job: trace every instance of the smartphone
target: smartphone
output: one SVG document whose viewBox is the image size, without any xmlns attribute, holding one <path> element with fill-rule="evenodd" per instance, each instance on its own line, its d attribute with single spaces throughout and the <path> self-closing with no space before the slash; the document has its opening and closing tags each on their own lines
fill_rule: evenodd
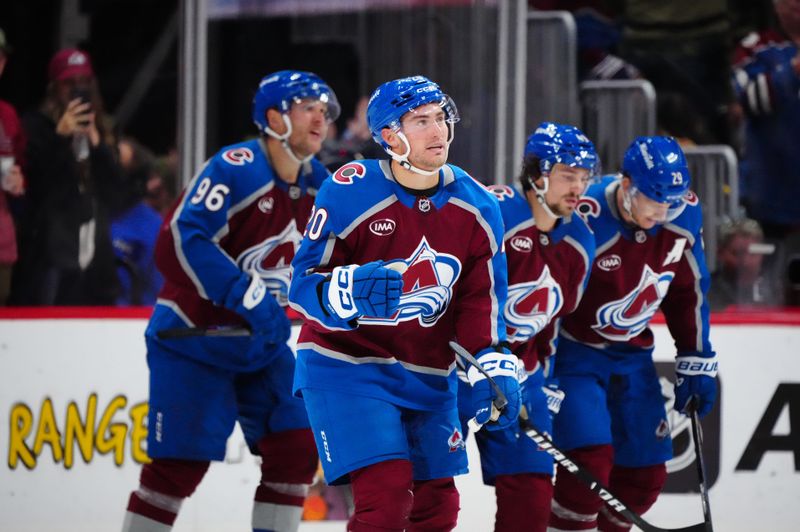
<svg viewBox="0 0 800 532">
<path fill-rule="evenodd" d="M 81 100 L 82 103 L 87 103 L 91 104 L 91 93 L 89 89 L 77 87 L 74 87 L 70 93 L 70 100 L 73 100 L 77 98 Z M 87 126 L 91 122 L 88 119 L 84 120 L 80 120 L 79 123 L 82 126 Z M 91 108 L 85 112 L 87 114 L 91 112 Z"/>
</svg>

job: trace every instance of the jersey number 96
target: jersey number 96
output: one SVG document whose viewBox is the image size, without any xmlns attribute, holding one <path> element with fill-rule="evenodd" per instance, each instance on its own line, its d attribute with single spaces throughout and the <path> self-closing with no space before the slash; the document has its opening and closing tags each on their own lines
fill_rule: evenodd
<svg viewBox="0 0 800 532">
<path fill-rule="evenodd" d="M 210 211 L 217 211 L 223 206 L 225 197 L 230 191 L 229 187 L 223 184 L 217 184 L 212 187 L 210 178 L 206 177 L 201 180 L 198 186 L 193 197 L 189 200 L 191 204 L 196 205 L 204 201 L 205 207 Z"/>
</svg>

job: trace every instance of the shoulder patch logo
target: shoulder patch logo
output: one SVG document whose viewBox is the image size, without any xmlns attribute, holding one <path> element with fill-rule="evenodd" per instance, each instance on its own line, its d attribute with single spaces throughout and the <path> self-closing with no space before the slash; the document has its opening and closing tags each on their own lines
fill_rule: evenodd
<svg viewBox="0 0 800 532">
<path fill-rule="evenodd" d="M 620 256 L 615 254 L 607 256 L 597 259 L 596 264 L 601 270 L 609 272 L 614 271 L 620 268 L 622 263 L 622 260 Z"/>
<path fill-rule="evenodd" d="M 494 184 L 486 186 L 486 189 L 496 197 L 498 201 L 503 201 L 507 198 L 511 198 L 514 197 L 515 193 L 514 189 L 507 185 L 501 185 Z"/>
<path fill-rule="evenodd" d="M 221 156 L 223 160 L 229 164 L 236 166 L 243 166 L 244 164 L 253 162 L 254 158 L 254 154 L 249 148 L 243 147 L 228 149 Z"/>
<path fill-rule="evenodd" d="M 514 236 L 510 242 L 510 246 L 515 250 L 519 252 L 526 253 L 530 253 L 533 248 L 533 242 L 531 238 L 526 236 Z"/>
<path fill-rule="evenodd" d="M 369 230 L 374 234 L 378 236 L 387 236 L 391 234 L 395 231 L 396 223 L 393 219 L 381 219 L 375 220 L 369 224 Z"/>
<path fill-rule="evenodd" d="M 363 178 L 366 174 L 366 169 L 362 164 L 353 162 L 340 167 L 333 175 L 332 179 L 336 184 L 349 185 L 354 183 L 356 178 Z"/>
<path fill-rule="evenodd" d="M 577 214 L 588 223 L 590 217 L 596 218 L 599 217 L 601 209 L 600 203 L 592 197 L 585 196 L 579 198 L 576 210 Z"/>
</svg>

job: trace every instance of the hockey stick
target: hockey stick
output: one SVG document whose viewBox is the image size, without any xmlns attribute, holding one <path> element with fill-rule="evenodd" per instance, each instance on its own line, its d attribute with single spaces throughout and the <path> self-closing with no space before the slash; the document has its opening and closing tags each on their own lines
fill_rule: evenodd
<svg viewBox="0 0 800 532">
<path fill-rule="evenodd" d="M 555 462 L 574 475 L 582 482 L 605 503 L 645 532 L 706 532 L 707 521 L 686 527 L 670 529 L 656 527 L 631 510 L 604 486 L 588 471 L 582 468 L 556 447 L 548 436 L 536 429 L 527 418 L 520 418 L 520 425 L 525 434 L 530 438 L 542 449 L 552 456 Z M 468 363 L 480 371 L 486 377 L 497 393 L 505 399 L 494 381 L 477 362 L 474 357 L 465 351 L 463 347 L 454 342 L 450 342 L 450 346 Z"/>
<path fill-rule="evenodd" d="M 695 461 L 697 469 L 704 519 L 705 529 L 706 532 L 713 532 L 713 528 L 710 507 L 708 489 L 706 478 L 706 473 L 704 461 L 702 453 L 702 429 L 696 407 L 696 400 L 694 400 L 690 406 L 690 411 L 692 434 L 695 450 Z"/>
<path fill-rule="evenodd" d="M 190 327 L 184 328 L 173 328 L 157 331 L 156 335 L 160 340 L 171 339 L 178 339 L 198 337 L 243 337 L 251 335 L 251 330 L 247 328 L 235 327 L 206 328 Z"/>
</svg>

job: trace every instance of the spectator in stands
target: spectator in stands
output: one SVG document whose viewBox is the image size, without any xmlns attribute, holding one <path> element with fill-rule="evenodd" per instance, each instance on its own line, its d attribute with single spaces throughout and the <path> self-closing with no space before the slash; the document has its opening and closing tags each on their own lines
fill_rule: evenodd
<svg viewBox="0 0 800 532">
<path fill-rule="evenodd" d="M 162 217 L 166 215 L 173 204 L 177 196 L 178 186 L 178 156 L 176 148 L 172 148 L 166 155 L 162 155 L 156 158 L 154 162 L 153 170 L 146 184 L 145 202 L 154 209 L 159 212 Z"/>
<path fill-rule="evenodd" d="M 0 306 L 5 305 L 9 295 L 13 265 L 17 259 L 17 247 L 15 226 L 10 203 L 24 194 L 24 177 L 21 166 L 23 160 L 25 139 L 16 110 L 10 103 L 0 99 Z M 0 76 L 2 76 L 10 51 L 4 31 L 0 28 Z"/>
<path fill-rule="evenodd" d="M 88 54 L 78 49 L 64 49 L 57 52 L 49 62 L 46 94 L 40 109 L 25 116 L 22 123 L 28 137 L 26 156 L 27 203 L 20 227 L 20 259 L 15 270 L 12 298 L 15 304 L 38 305 L 79 305 L 114 304 L 117 286 L 114 258 L 109 231 L 109 215 L 122 188 L 122 177 L 116 158 L 116 148 L 109 128 L 95 74 Z"/>
<path fill-rule="evenodd" d="M 731 306 L 758 306 L 779 304 L 779 291 L 768 276 L 763 275 L 763 258 L 774 251 L 774 247 L 763 242 L 764 236 L 761 228 L 757 221 L 748 218 L 725 224 L 721 227 L 718 252 L 718 268 L 711 278 L 711 286 L 708 294 L 709 304 L 712 311 L 723 310 Z"/>
<path fill-rule="evenodd" d="M 155 266 L 154 251 L 162 220 L 162 215 L 144 200 L 147 192 L 147 187 L 154 175 L 154 156 L 149 150 L 132 138 L 122 138 L 118 143 L 120 165 L 125 175 L 125 188 L 121 193 L 123 197 L 123 211 L 113 218 L 111 225 L 111 236 L 116 260 L 118 280 L 120 284 L 120 292 L 115 304 L 122 306 L 135 305 L 153 305 L 163 282 L 163 278 Z"/>
<path fill-rule="evenodd" d="M 738 60 L 734 73 L 737 96 L 745 117 L 744 149 L 741 164 L 741 195 L 749 216 L 760 222 L 768 240 L 779 242 L 800 228 L 800 203 L 797 199 L 800 194 L 800 152 L 797 148 L 797 142 L 800 137 L 800 26 L 800 0 L 776 0 L 775 9 L 787 39 L 770 32 L 748 36 L 737 51 Z"/>
</svg>

